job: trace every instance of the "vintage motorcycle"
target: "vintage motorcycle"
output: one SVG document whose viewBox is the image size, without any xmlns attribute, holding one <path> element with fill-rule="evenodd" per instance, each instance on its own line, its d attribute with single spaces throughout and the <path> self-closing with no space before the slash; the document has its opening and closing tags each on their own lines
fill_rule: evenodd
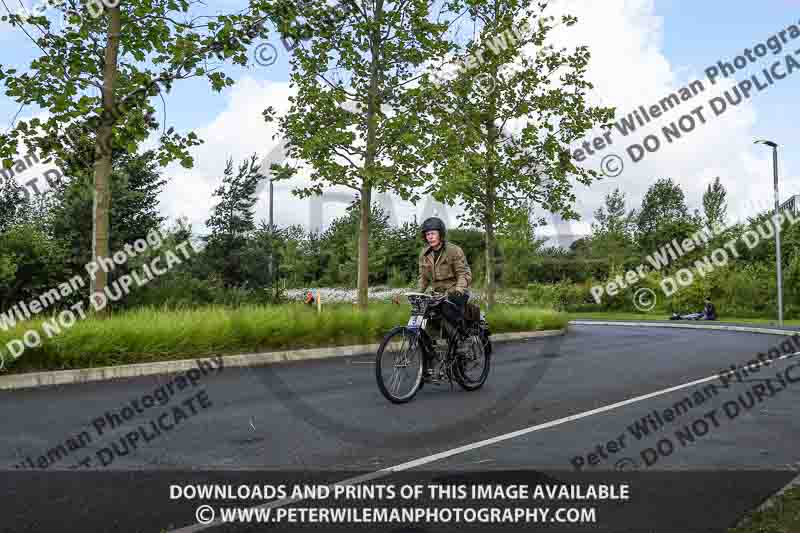
<svg viewBox="0 0 800 533">
<path fill-rule="evenodd" d="M 454 381 L 467 391 L 477 390 L 485 383 L 489 373 L 492 348 L 489 326 L 482 311 L 477 306 L 468 303 L 463 319 L 457 320 L 458 312 L 454 303 L 448 300 L 446 295 L 433 296 L 417 292 L 408 292 L 406 296 L 411 306 L 411 315 L 406 325 L 395 327 L 386 334 L 377 352 L 375 366 L 377 383 L 382 394 L 392 403 L 405 403 L 411 400 L 427 381 L 436 385 L 448 380 L 452 389 Z"/>
</svg>

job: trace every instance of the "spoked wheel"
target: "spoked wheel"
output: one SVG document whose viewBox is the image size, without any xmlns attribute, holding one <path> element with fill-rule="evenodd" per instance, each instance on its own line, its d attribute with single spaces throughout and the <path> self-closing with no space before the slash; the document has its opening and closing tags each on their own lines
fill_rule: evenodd
<svg viewBox="0 0 800 533">
<path fill-rule="evenodd" d="M 481 337 L 486 355 L 488 357 L 490 357 L 492 353 L 492 344 L 486 329 L 481 330 Z"/>
<path fill-rule="evenodd" d="M 490 357 L 486 349 L 482 338 L 477 335 L 471 335 L 463 341 L 464 346 L 463 355 L 459 356 L 456 366 L 456 380 L 463 389 L 470 391 L 476 390 L 483 386 L 488 376 L 490 368 Z"/>
<path fill-rule="evenodd" d="M 394 403 L 405 403 L 411 400 L 421 386 L 424 366 L 423 357 L 423 351 L 418 334 L 404 327 L 393 330 L 386 336 L 381 344 L 377 353 L 375 366 L 377 383 L 382 394 L 390 401 Z"/>
</svg>

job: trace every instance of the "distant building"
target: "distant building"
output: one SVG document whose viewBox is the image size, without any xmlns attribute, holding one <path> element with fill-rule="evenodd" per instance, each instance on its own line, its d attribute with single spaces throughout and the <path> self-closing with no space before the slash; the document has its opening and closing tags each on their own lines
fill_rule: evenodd
<svg viewBox="0 0 800 533">
<path fill-rule="evenodd" d="M 325 206 L 330 204 L 349 205 L 359 196 L 352 190 L 336 190 L 332 186 L 323 190 L 323 194 L 307 197 L 306 201 L 308 206 L 308 221 L 304 229 L 308 231 L 321 233 L 330 221 L 325 218 Z M 381 192 L 373 190 L 372 204 L 381 207 L 388 218 L 387 222 L 390 226 L 398 227 L 401 222 L 398 212 L 398 197 L 387 192 Z M 435 200 L 429 193 L 424 199 L 421 210 L 421 220 L 433 216 L 442 217 L 448 226 L 455 226 L 455 219 L 450 217 L 447 206 Z M 260 170 L 263 175 L 268 177 L 274 175 L 269 166 L 273 164 L 283 165 L 287 160 L 286 146 L 282 139 L 267 153 L 262 162 Z M 264 189 L 268 187 L 269 179 L 259 181 L 256 190 L 256 195 L 261 195 Z M 309 180 L 303 177 L 303 173 L 299 173 L 294 182 L 299 186 L 311 184 Z M 282 188 L 280 194 L 286 195 L 289 191 L 289 186 L 279 182 L 274 186 Z M 281 221 L 276 218 L 276 226 L 281 227 Z M 419 208 L 414 205 L 413 210 L 419 212 Z M 271 201 L 267 196 L 267 202 Z"/>
<path fill-rule="evenodd" d="M 800 195 L 793 195 L 779 206 L 779 210 L 790 210 L 793 215 L 797 215 L 800 208 Z"/>
</svg>

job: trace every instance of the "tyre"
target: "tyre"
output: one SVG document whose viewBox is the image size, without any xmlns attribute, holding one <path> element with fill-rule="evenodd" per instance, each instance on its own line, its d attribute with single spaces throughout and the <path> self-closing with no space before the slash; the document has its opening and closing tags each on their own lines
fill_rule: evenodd
<svg viewBox="0 0 800 533">
<path fill-rule="evenodd" d="M 424 367 L 424 355 L 419 333 L 405 327 L 398 327 L 389 332 L 385 337 L 380 346 L 376 355 L 375 370 L 378 387 L 385 398 L 395 404 L 405 403 L 411 400 L 421 387 Z"/>
<path fill-rule="evenodd" d="M 462 388 L 468 391 L 473 391 L 482 387 L 487 380 L 490 369 L 490 356 L 486 349 L 482 336 L 472 335 L 462 342 L 467 343 L 466 355 L 460 356 L 456 364 L 456 380 Z M 489 342 L 489 352 L 491 347 Z"/>
<path fill-rule="evenodd" d="M 491 356 L 492 352 L 492 345 L 491 341 L 489 337 L 489 331 L 483 327 L 481 330 L 481 337 L 483 341 L 485 351 L 487 356 Z"/>
</svg>

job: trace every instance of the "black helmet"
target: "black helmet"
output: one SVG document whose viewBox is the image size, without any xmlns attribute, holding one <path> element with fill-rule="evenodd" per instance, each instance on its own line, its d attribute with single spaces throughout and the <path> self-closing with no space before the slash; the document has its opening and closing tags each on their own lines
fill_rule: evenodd
<svg viewBox="0 0 800 533">
<path fill-rule="evenodd" d="M 421 229 L 422 238 L 425 239 L 425 233 L 429 231 L 439 231 L 441 241 L 444 241 L 446 232 L 446 228 L 444 222 L 440 218 L 434 217 L 430 217 L 423 222 Z"/>
</svg>

